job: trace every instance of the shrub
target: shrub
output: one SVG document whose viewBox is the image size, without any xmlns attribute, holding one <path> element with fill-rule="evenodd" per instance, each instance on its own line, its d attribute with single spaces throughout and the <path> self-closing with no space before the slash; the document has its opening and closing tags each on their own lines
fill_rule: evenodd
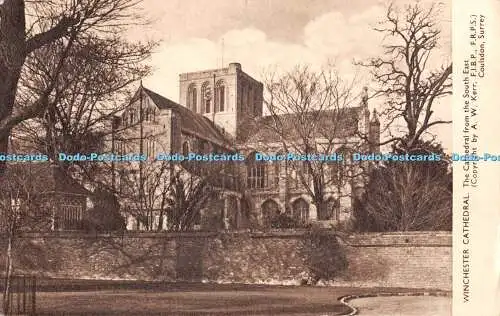
<svg viewBox="0 0 500 316">
<path fill-rule="evenodd" d="M 83 222 L 84 229 L 88 231 L 97 232 L 124 231 L 126 228 L 125 219 L 120 213 L 120 206 L 115 196 L 107 191 L 100 190 L 95 193 L 95 206 L 87 212 L 87 214 Z"/>
<path fill-rule="evenodd" d="M 341 272 L 347 268 L 347 260 L 343 248 L 339 243 L 336 236 L 332 231 L 318 228 L 312 228 L 304 235 L 304 248 L 307 265 L 312 278 L 311 283 L 315 284 L 322 279 L 326 281 L 334 279 Z"/>
</svg>

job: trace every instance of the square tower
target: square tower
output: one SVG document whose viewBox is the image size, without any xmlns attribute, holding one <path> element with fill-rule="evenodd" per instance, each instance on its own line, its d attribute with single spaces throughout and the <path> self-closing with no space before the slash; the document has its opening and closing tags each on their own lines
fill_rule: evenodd
<svg viewBox="0 0 500 316">
<path fill-rule="evenodd" d="M 263 84 L 242 71 L 241 63 L 230 63 L 227 68 L 200 71 L 180 74 L 180 96 L 179 100 L 180 104 L 188 108 L 192 111 L 203 115 L 209 119 L 226 133 L 237 139 L 240 138 L 241 130 L 245 122 L 254 118 L 262 116 L 263 106 Z"/>
</svg>

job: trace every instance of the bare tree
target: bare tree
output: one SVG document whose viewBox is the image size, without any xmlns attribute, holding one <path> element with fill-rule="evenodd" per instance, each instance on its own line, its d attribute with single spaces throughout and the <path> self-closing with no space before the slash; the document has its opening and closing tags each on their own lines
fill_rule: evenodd
<svg viewBox="0 0 500 316">
<path fill-rule="evenodd" d="M 170 187 L 167 197 L 167 222 L 168 230 L 173 231 L 183 231 L 192 229 L 196 223 L 200 224 L 203 210 L 211 211 L 209 208 L 212 203 L 222 197 L 222 193 L 220 185 L 221 175 L 221 169 L 213 165 L 206 168 L 200 173 L 192 170 L 188 173 L 185 169 L 180 168 L 174 172 L 170 182 Z"/>
<path fill-rule="evenodd" d="M 299 66 L 279 77 L 271 73 L 265 81 L 265 88 L 267 96 L 264 102 L 271 115 L 271 120 L 263 120 L 259 122 L 278 135 L 282 153 L 295 153 L 302 156 L 315 155 L 319 153 L 332 154 L 341 147 L 346 145 L 351 150 L 355 150 L 363 145 L 361 141 L 347 144 L 346 140 L 350 133 L 355 135 L 358 127 L 358 113 L 352 106 L 360 95 L 353 92 L 356 82 L 356 78 L 350 82 L 343 81 L 333 67 L 327 67 L 320 71 L 314 71 L 307 66 Z M 287 173 L 295 175 L 296 179 L 311 197 L 319 215 L 327 213 L 327 204 L 326 195 L 334 189 L 339 197 L 349 193 L 342 189 L 346 183 L 358 176 L 361 170 L 348 164 L 348 151 L 338 153 L 338 160 L 315 158 L 311 158 L 300 161 L 287 161 Z"/>
<path fill-rule="evenodd" d="M 40 172 L 42 168 L 33 168 L 29 166 L 16 166 L 20 168 L 9 168 L 9 172 L 5 174 L 0 180 L 2 187 L 0 191 L 0 220 L 1 218 L 0 232 L 5 236 L 7 241 L 6 250 L 5 277 L 3 299 L 3 311 L 9 311 L 9 294 L 11 290 L 11 280 L 14 269 L 13 256 L 14 248 L 14 244 L 19 233 L 25 229 L 36 229 L 38 226 L 46 224 L 51 215 L 46 205 L 48 194 L 46 173 Z M 37 182 L 32 180 L 37 178 Z"/>
<path fill-rule="evenodd" d="M 76 1 L 70 0 L 38 1 L 8 0 L 0 4 L 0 71 L 1 75 L 0 80 L 0 152 L 6 153 L 8 149 L 8 138 L 13 128 L 22 122 L 41 115 L 48 107 L 55 90 L 61 80 L 60 74 L 74 45 L 91 37 L 110 38 L 114 34 L 119 34 L 127 24 L 142 20 L 132 12 L 139 0 L 88 0 Z M 42 48 L 52 52 L 53 66 L 47 70 L 46 77 L 51 79 L 41 87 L 38 93 L 29 95 L 20 93 L 19 85 L 27 58 Z M 5 163 L 0 161 L 0 173 L 5 169 Z"/>
<path fill-rule="evenodd" d="M 434 69 L 431 62 L 440 48 L 441 32 L 439 25 L 439 8 L 437 4 L 432 4 L 428 9 L 417 3 L 404 6 L 402 12 L 392 4 L 387 8 L 385 19 L 374 29 L 384 35 L 383 47 L 384 51 L 383 55 L 358 64 L 365 66 L 370 70 L 376 85 L 374 97 L 380 97 L 384 99 L 384 108 L 381 114 L 386 125 L 383 129 L 390 134 L 389 139 L 382 141 L 381 145 L 396 142 L 400 143 L 404 148 L 412 149 L 431 127 L 441 124 L 447 124 L 452 122 L 434 118 L 433 114 L 438 100 L 442 97 L 451 94 L 451 84 L 452 62 L 447 62 Z M 404 130 L 395 132 L 394 127 L 404 121 Z"/>
<path fill-rule="evenodd" d="M 54 90 L 53 97 L 49 101 L 47 110 L 41 118 L 23 123 L 19 129 L 20 138 L 33 145 L 35 149 L 48 155 L 51 159 L 56 161 L 55 153 L 60 152 L 68 153 L 85 152 L 90 152 L 99 147 L 99 140 L 106 136 L 113 131 L 110 125 L 115 114 L 124 109 L 132 93 L 131 84 L 149 74 L 149 67 L 142 64 L 150 55 L 153 44 L 132 44 L 115 37 L 103 39 L 89 37 L 82 43 L 76 43 L 71 50 L 66 62 L 61 70 L 60 77 L 65 79 L 59 81 Z M 20 83 L 25 93 L 36 94 L 40 91 L 40 87 L 50 80 L 46 75 L 49 69 L 54 68 L 52 56 L 55 52 L 39 50 L 27 59 L 24 75 Z"/>
<path fill-rule="evenodd" d="M 200 223 L 202 211 L 210 208 L 210 204 L 219 199 L 222 195 L 223 189 L 236 188 L 234 179 L 224 171 L 227 167 L 222 164 L 194 162 L 182 165 L 165 161 L 145 162 L 142 170 L 144 179 L 142 183 L 138 177 L 137 166 L 128 166 L 120 169 L 122 174 L 118 196 L 122 199 L 124 212 L 128 216 L 136 219 L 142 228 L 149 231 L 154 230 L 184 231 L 193 229 L 195 223 Z M 138 188 L 142 185 L 143 189 Z"/>
<path fill-rule="evenodd" d="M 422 155 L 439 154 L 441 158 L 439 161 L 429 161 L 407 162 L 393 161 L 385 163 L 372 170 L 366 185 L 366 193 L 355 209 L 355 217 L 357 229 L 363 231 L 403 231 L 436 230 L 451 230 L 452 224 L 452 174 L 449 161 L 448 162 L 441 146 L 426 142 L 418 142 L 418 148 L 410 152 L 415 155 Z M 395 148 L 394 152 L 398 155 L 404 154 L 406 150 Z"/>
</svg>

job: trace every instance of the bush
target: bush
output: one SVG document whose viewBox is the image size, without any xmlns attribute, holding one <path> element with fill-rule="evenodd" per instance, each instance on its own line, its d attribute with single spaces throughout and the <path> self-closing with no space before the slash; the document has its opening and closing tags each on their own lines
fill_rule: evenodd
<svg viewBox="0 0 500 316">
<path fill-rule="evenodd" d="M 85 230 L 93 232 L 100 232 L 123 231 L 126 229 L 125 219 L 120 213 L 120 206 L 115 196 L 108 192 L 101 190 L 95 193 L 95 206 L 87 212 L 83 225 Z"/>
<path fill-rule="evenodd" d="M 326 281 L 332 280 L 347 268 L 347 260 L 343 248 L 339 243 L 336 235 L 331 232 L 333 231 L 317 228 L 312 228 L 304 235 L 304 248 L 306 260 L 312 280 L 309 281 L 313 284 L 317 284 L 318 281 L 322 279 Z"/>
</svg>

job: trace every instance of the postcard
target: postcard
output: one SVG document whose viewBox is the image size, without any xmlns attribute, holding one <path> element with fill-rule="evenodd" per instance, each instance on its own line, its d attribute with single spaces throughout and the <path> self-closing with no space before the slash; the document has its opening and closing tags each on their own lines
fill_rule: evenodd
<svg viewBox="0 0 500 316">
<path fill-rule="evenodd" d="M 0 0 L 0 268 L 2 296 L 0 314 L 13 315 L 376 315 L 423 316 L 500 315 L 500 143 L 497 139 L 497 84 L 500 80 L 500 21 L 500 1 L 488 0 L 469 1 L 289 0 L 66 0 L 44 1 Z"/>
</svg>

